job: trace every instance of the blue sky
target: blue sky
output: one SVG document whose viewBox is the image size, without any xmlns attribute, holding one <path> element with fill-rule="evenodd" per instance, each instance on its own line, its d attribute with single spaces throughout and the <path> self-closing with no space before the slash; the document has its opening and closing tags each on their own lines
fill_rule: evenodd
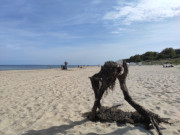
<svg viewBox="0 0 180 135">
<path fill-rule="evenodd" d="M 159 52 L 163 49 L 169 47 L 180 48 L 180 0 L 101 0 L 0 0 L 0 65 L 7 64 L 62 64 L 66 60 L 70 65 L 77 64 L 102 64 L 108 60 L 113 60 L 124 59 L 136 54 L 141 54 L 147 51 L 155 51 Z"/>
</svg>

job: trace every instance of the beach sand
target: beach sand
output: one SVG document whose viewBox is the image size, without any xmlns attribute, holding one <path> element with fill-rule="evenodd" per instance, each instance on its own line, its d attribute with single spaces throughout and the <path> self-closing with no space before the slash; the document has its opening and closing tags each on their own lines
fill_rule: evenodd
<svg viewBox="0 0 180 135">
<path fill-rule="evenodd" d="M 35 70 L 5 71 L 0 71 L 0 135 L 64 135 L 64 134 L 71 135 L 77 135 L 81 134 L 90 135 L 148 135 L 158 135 L 154 129 L 148 131 L 141 125 L 136 126 L 129 124 L 123 124 L 119 126 L 115 123 L 110 123 L 92 122 L 82 117 L 82 114 L 91 110 L 94 100 L 94 95 L 89 78 L 87 78 L 100 71 L 100 67 L 88 67 L 81 69 L 75 68 L 64 71 L 60 69 Z M 173 123 L 172 125 L 166 124 L 160 124 L 160 126 L 164 135 L 180 135 L 180 67 L 178 66 L 171 68 L 164 68 L 161 66 L 131 66 L 127 80 L 127 86 L 133 99 L 146 108 L 160 115 L 161 117 L 170 118 Z M 114 91 L 109 91 L 108 95 L 104 97 L 101 102 L 103 106 L 111 106 L 119 104 L 123 104 L 119 108 L 125 111 L 134 111 L 134 109 L 125 101 L 121 90 L 117 81 Z"/>
</svg>

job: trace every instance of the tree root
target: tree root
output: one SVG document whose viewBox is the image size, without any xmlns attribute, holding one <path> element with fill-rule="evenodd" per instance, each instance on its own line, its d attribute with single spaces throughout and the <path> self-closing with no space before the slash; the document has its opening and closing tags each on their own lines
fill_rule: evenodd
<svg viewBox="0 0 180 135">
<path fill-rule="evenodd" d="M 166 118 L 160 118 L 158 115 L 151 112 L 149 112 L 149 116 L 147 117 L 145 117 L 138 113 L 137 111 L 133 112 L 125 112 L 120 109 L 118 109 L 118 106 L 108 107 L 101 106 L 100 110 L 96 112 L 95 119 L 91 121 L 98 122 L 96 121 L 105 122 L 117 122 L 117 124 L 123 124 L 127 123 L 134 124 L 141 124 L 145 125 L 145 127 L 149 130 L 151 125 L 156 131 L 157 131 L 158 135 L 162 135 L 162 131 L 161 133 L 159 126 L 159 123 L 163 123 L 172 124 L 167 121 L 170 119 Z M 89 118 L 91 116 L 92 112 L 87 112 L 83 114 L 83 117 Z"/>
<path fill-rule="evenodd" d="M 170 124 L 167 119 L 161 118 L 156 114 L 146 109 L 135 101 L 132 98 L 129 93 L 128 89 L 126 85 L 126 80 L 128 73 L 128 67 L 126 62 L 124 60 L 122 66 L 119 66 L 117 63 L 110 61 L 104 64 L 101 68 L 100 72 L 94 75 L 90 78 L 91 80 L 93 91 L 94 89 L 95 99 L 94 104 L 91 112 L 85 113 L 84 116 L 93 121 L 104 121 L 111 122 L 115 121 L 119 123 L 129 123 L 133 124 L 137 123 L 141 123 L 145 124 L 146 128 L 149 128 L 151 124 L 156 131 L 157 131 L 158 135 L 162 135 L 162 131 L 161 133 L 159 126 L 159 123 L 163 122 L 164 123 L 168 123 Z M 119 80 L 121 90 L 122 90 L 124 97 L 124 99 L 137 111 L 135 112 L 124 112 L 121 110 L 117 109 L 117 106 L 109 108 L 100 106 L 100 101 L 104 93 L 104 92 L 108 90 L 108 88 L 112 88 L 113 89 L 115 84 L 116 78 Z M 97 108 L 101 109 L 97 112 L 96 113 Z M 122 71 L 124 72 L 122 74 L 121 70 Z"/>
</svg>

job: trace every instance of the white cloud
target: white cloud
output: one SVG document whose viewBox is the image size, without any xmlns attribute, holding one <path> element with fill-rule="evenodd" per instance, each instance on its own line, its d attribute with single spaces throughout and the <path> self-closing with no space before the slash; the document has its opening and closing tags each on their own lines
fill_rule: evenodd
<svg viewBox="0 0 180 135">
<path fill-rule="evenodd" d="M 118 28 L 110 33 L 115 34 L 120 34 L 127 29 L 123 28 Z"/>
<path fill-rule="evenodd" d="M 176 16 L 180 15 L 180 0 L 139 0 L 135 2 L 131 2 L 119 1 L 118 6 L 114 7 L 114 10 L 107 13 L 105 15 L 103 18 L 105 20 L 112 20 L 116 22 L 117 24 L 117 21 L 122 22 L 124 23 L 122 24 L 130 24 L 134 22 L 153 21 L 157 21 L 162 19 Z"/>
</svg>

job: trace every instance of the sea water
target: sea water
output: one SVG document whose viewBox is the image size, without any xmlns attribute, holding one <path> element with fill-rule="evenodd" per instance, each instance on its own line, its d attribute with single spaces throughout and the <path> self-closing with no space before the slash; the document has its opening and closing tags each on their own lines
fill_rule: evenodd
<svg viewBox="0 0 180 135">
<path fill-rule="evenodd" d="M 45 69 L 60 68 L 61 68 L 61 65 L 0 65 L 0 70 L 32 70 Z M 69 68 L 79 67 L 77 65 L 68 65 L 68 69 Z"/>
</svg>

